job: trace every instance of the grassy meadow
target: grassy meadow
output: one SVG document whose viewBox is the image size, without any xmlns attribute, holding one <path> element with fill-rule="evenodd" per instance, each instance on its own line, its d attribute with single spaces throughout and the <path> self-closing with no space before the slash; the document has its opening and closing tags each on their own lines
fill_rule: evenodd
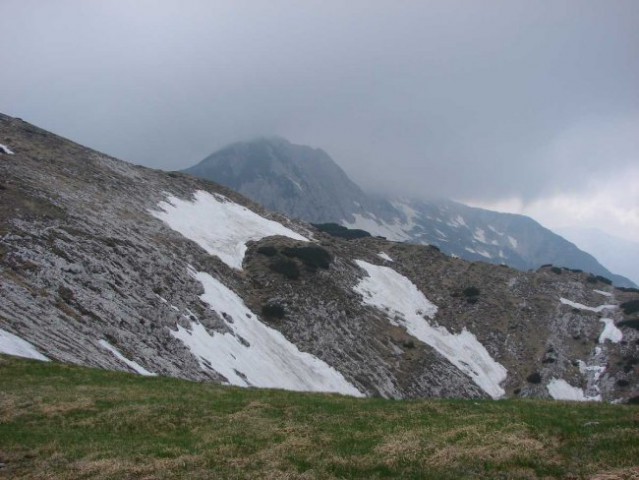
<svg viewBox="0 0 639 480">
<path fill-rule="evenodd" d="M 521 400 L 492 401 L 452 400 L 397 401 L 378 399 L 357 399 L 332 395 L 234 388 L 167 378 L 147 378 L 134 375 L 0 356 L 0 473 L 1 479 L 375 479 L 380 478 L 413 479 L 605 479 L 639 479 L 639 406 Z"/>
</svg>

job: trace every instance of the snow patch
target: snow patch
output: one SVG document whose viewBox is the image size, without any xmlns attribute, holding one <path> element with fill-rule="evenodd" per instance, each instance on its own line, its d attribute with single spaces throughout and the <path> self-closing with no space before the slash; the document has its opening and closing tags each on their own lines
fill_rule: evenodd
<svg viewBox="0 0 639 480">
<path fill-rule="evenodd" d="M 473 238 L 478 241 L 482 243 L 487 243 L 487 240 L 485 236 L 485 232 L 484 230 L 480 228 L 476 228 L 473 235 Z"/>
<path fill-rule="evenodd" d="M 377 254 L 377 256 L 387 261 L 392 262 L 393 262 L 393 260 L 389 255 L 384 252 L 381 252 Z"/>
<path fill-rule="evenodd" d="M 14 153 L 10 148 L 3 144 L 0 144 L 0 152 L 10 155 L 13 155 Z"/>
<path fill-rule="evenodd" d="M 618 307 L 615 305 L 601 305 L 597 307 L 591 307 L 575 302 L 566 299 L 562 297 L 560 299 L 560 303 L 565 304 L 577 309 L 595 312 L 598 313 L 602 312 L 604 310 L 610 310 Z"/>
<path fill-rule="evenodd" d="M 599 343 L 604 343 L 606 339 L 614 343 L 619 343 L 623 338 L 623 334 L 621 330 L 617 328 L 613 319 L 607 318 L 601 318 L 600 321 L 604 323 L 604 329 L 601 333 L 598 340 Z"/>
<path fill-rule="evenodd" d="M 597 395 L 592 397 L 586 397 L 582 389 L 572 386 L 564 380 L 553 378 L 546 387 L 551 397 L 556 400 L 583 401 L 601 401 L 601 396 Z"/>
<path fill-rule="evenodd" d="M 203 191 L 195 191 L 193 201 L 184 200 L 171 196 L 158 204 L 159 211 L 151 211 L 152 215 L 166 223 L 169 227 L 195 242 L 210 254 L 218 257 L 230 267 L 241 270 L 243 259 L 247 248 L 246 243 L 251 240 L 258 240 L 265 237 L 277 235 L 287 236 L 296 240 L 308 241 L 308 239 L 276 222 L 265 218 L 219 194 L 213 194 Z"/>
<path fill-rule="evenodd" d="M 204 286 L 204 293 L 199 297 L 223 318 L 232 318 L 227 324 L 230 331 L 224 333 L 207 331 L 200 322 L 191 322 L 189 329 L 179 326 L 177 332 L 171 332 L 173 336 L 183 342 L 198 360 L 202 369 L 213 369 L 223 375 L 230 384 L 245 387 L 250 386 L 301 391 L 336 392 L 357 397 L 364 396 L 336 370 L 325 362 L 306 352 L 302 352 L 278 331 L 262 323 L 254 313 L 249 310 L 238 295 L 206 272 L 190 272 Z"/>
<path fill-rule="evenodd" d="M 372 306 L 387 314 L 391 324 L 404 326 L 407 332 L 432 347 L 464 373 L 493 398 L 499 398 L 505 393 L 500 384 L 507 376 L 507 370 L 492 358 L 485 348 L 472 333 L 464 329 L 460 334 L 453 334 L 441 326 L 432 326 L 424 317 L 433 318 L 437 312 L 437 307 L 424 296 L 410 280 L 388 267 L 378 266 L 356 259 L 357 265 L 367 272 L 368 276 L 363 278 L 353 290 L 362 295 L 364 304 Z"/>
<path fill-rule="evenodd" d="M 504 234 L 504 233 L 497 230 L 492 225 L 488 225 L 488 229 L 489 229 L 498 235 L 503 236 Z"/>
<path fill-rule="evenodd" d="M 104 348 L 110 351 L 113 355 L 132 369 L 137 373 L 144 376 L 156 376 L 158 375 L 147 370 L 136 362 L 128 359 L 122 355 L 119 351 L 105 340 L 100 340 L 98 343 Z"/>
<path fill-rule="evenodd" d="M 509 235 L 508 234 L 507 238 L 509 242 L 513 249 L 517 249 L 518 245 L 518 241 L 513 237 Z"/>
<path fill-rule="evenodd" d="M 456 217 L 449 222 L 446 222 L 447 225 L 454 228 L 464 227 L 468 228 L 463 217 L 461 215 L 457 215 Z"/>
<path fill-rule="evenodd" d="M 595 288 L 594 292 L 607 297 L 612 297 L 613 295 L 612 293 L 600 290 L 596 290 Z"/>
<path fill-rule="evenodd" d="M 0 353 L 43 361 L 49 361 L 49 359 L 40 353 L 32 344 L 13 334 L 2 329 L 0 329 Z"/>
</svg>

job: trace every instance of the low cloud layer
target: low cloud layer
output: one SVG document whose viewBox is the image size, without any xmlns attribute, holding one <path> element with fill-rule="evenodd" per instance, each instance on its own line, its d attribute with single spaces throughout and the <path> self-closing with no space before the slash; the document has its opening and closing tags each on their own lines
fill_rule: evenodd
<svg viewBox="0 0 639 480">
<path fill-rule="evenodd" d="M 626 236 L 639 239 L 635 174 L 639 159 L 639 3 L 635 1 L 443 1 L 417 2 L 361 1 L 344 2 L 244 1 L 162 1 L 4 0 L 0 5 L 0 109 L 110 154 L 155 168 L 180 169 L 194 164 L 213 151 L 233 141 L 272 134 L 325 149 L 357 181 L 369 189 L 424 196 L 445 196 L 487 205 L 514 199 L 530 212 L 537 203 L 567 214 L 597 196 L 599 208 L 610 203 L 620 217 L 629 217 Z M 557 198 L 572 206 L 558 207 Z"/>
</svg>

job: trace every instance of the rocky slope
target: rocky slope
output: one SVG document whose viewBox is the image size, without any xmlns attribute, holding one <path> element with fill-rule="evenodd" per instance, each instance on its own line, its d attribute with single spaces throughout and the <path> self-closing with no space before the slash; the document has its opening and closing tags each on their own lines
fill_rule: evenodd
<svg viewBox="0 0 639 480">
<path fill-rule="evenodd" d="M 0 115 L 0 188 L 0 352 L 85 365 L 241 385 L 399 398 L 520 396 L 624 401 L 637 395 L 639 355 L 637 292 L 616 289 L 586 274 L 548 267 L 533 273 L 452 258 L 432 247 L 404 244 L 376 237 L 348 241 L 324 235 L 312 227 L 269 212 L 228 189 L 187 175 L 150 170 L 111 158 L 12 118 Z"/>
<path fill-rule="evenodd" d="M 620 275 L 615 275 L 603 266 L 592 256 L 526 216 L 499 213 L 472 207 L 448 200 L 427 201 L 404 198 L 382 199 L 366 195 L 323 150 L 293 144 L 281 138 L 263 138 L 253 141 L 233 144 L 213 154 L 184 172 L 228 186 L 271 210 L 312 223 L 336 222 L 351 228 L 363 229 L 376 236 L 382 236 L 390 240 L 435 245 L 446 253 L 469 260 L 508 265 L 521 270 L 535 269 L 549 263 L 590 272 L 610 278 L 616 285 L 632 287 L 635 283 Z"/>
</svg>

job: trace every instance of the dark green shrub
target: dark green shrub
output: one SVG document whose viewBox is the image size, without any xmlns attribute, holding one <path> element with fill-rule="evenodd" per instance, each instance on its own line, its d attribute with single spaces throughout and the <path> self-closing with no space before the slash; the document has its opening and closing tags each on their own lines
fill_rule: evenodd
<svg viewBox="0 0 639 480">
<path fill-rule="evenodd" d="M 283 275 L 287 278 L 293 280 L 299 278 L 300 272 L 298 267 L 295 261 L 285 258 L 279 258 L 270 264 L 269 268 L 275 272 Z"/>
<path fill-rule="evenodd" d="M 633 328 L 637 330 L 639 330 L 639 319 L 635 319 L 631 320 L 626 320 L 622 321 L 617 324 L 618 327 L 626 327 Z"/>
<path fill-rule="evenodd" d="M 587 284 L 588 283 L 596 284 L 598 282 L 597 277 L 593 275 L 589 275 L 586 280 Z"/>
<path fill-rule="evenodd" d="M 526 380 L 530 383 L 535 384 L 540 384 L 542 380 L 540 373 L 536 372 L 534 372 L 528 376 Z"/>
<path fill-rule="evenodd" d="M 268 303 L 263 306 L 261 310 L 262 313 L 265 317 L 281 319 L 285 316 L 285 312 L 284 307 L 278 304 L 274 303 Z"/>
<path fill-rule="evenodd" d="M 428 247 L 438 252 L 441 252 L 440 248 L 438 246 L 431 244 L 429 244 Z"/>
<path fill-rule="evenodd" d="M 547 264 L 544 264 L 539 267 L 542 268 L 546 268 L 551 267 L 554 265 L 550 263 Z"/>
<path fill-rule="evenodd" d="M 311 224 L 317 229 L 332 236 L 341 238 L 350 239 L 362 238 L 367 237 L 371 237 L 370 233 L 364 230 L 358 229 L 350 229 L 336 223 L 324 223 L 320 224 Z"/>
<path fill-rule="evenodd" d="M 639 293 L 639 289 L 638 288 L 624 287 L 616 287 L 616 289 L 623 292 L 632 293 Z"/>
<path fill-rule="evenodd" d="M 550 269 L 553 273 L 558 274 L 562 274 L 562 269 L 559 267 L 554 267 L 554 266 Z"/>
<path fill-rule="evenodd" d="M 331 261 L 331 257 L 329 252 L 323 248 L 316 246 L 306 246 L 304 247 L 291 247 L 283 249 L 282 252 L 286 256 L 299 259 L 308 267 L 313 270 L 317 268 L 328 269 Z"/>
<path fill-rule="evenodd" d="M 462 292 L 462 294 L 466 297 L 476 297 L 480 295 L 480 290 L 476 287 L 473 286 L 465 288 Z"/>
<path fill-rule="evenodd" d="M 621 379 L 616 382 L 617 386 L 624 388 L 625 387 L 629 386 L 629 382 L 627 380 Z"/>
<path fill-rule="evenodd" d="M 277 250 L 275 247 L 271 246 L 262 246 L 257 249 L 258 253 L 266 256 L 269 257 L 275 256 L 277 254 Z"/>
<path fill-rule="evenodd" d="M 604 276 L 598 275 L 597 274 L 596 279 L 599 281 L 603 283 L 608 285 L 612 285 L 612 281 Z"/>
<path fill-rule="evenodd" d="M 622 303 L 620 306 L 625 314 L 628 315 L 632 314 L 639 311 L 639 300 L 632 300 Z"/>
</svg>

